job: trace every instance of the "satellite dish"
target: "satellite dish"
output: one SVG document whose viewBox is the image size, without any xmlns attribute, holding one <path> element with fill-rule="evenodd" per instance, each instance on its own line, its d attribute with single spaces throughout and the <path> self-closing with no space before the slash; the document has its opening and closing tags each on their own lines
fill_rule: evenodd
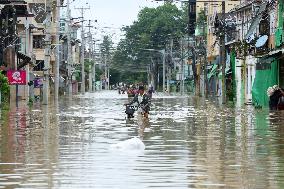
<svg viewBox="0 0 284 189">
<path fill-rule="evenodd" d="M 266 35 L 264 35 L 260 37 L 259 38 L 256 42 L 255 47 L 257 48 L 261 47 L 265 44 L 268 39 L 268 36 Z"/>
</svg>

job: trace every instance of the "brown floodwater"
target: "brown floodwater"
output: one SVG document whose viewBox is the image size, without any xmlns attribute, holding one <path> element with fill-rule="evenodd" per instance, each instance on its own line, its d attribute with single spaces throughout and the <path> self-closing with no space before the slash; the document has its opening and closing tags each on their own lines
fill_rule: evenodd
<svg viewBox="0 0 284 189">
<path fill-rule="evenodd" d="M 58 189 L 69 188 L 97 188 L 101 189 L 110 188 L 122 189 L 133 188 L 137 189 L 150 188 L 264 188 L 284 188 L 284 112 L 270 112 L 266 109 L 257 110 L 250 106 L 234 107 L 233 105 L 221 106 L 217 102 L 183 96 L 165 96 L 158 94 L 154 95 L 149 120 L 144 119 L 136 115 L 133 120 L 126 120 L 123 104 L 128 101 L 127 95 L 119 95 L 114 91 L 104 91 L 71 98 L 63 98 L 57 103 L 52 103 L 48 106 L 40 106 L 36 102 L 32 108 L 22 106 L 18 109 L 0 110 L 0 188 L 12 189 L 17 188 L 54 188 Z M 145 149 L 135 146 L 127 146 L 117 149 L 112 146 L 124 143 L 135 137 L 140 138 L 145 145 Z"/>
</svg>

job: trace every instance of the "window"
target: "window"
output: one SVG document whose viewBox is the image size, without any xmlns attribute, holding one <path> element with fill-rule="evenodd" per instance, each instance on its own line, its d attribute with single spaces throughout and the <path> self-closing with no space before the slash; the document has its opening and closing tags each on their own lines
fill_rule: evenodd
<svg viewBox="0 0 284 189">
<path fill-rule="evenodd" d="M 34 35 L 33 38 L 33 48 L 38 49 L 43 49 L 44 47 L 44 35 Z"/>
</svg>

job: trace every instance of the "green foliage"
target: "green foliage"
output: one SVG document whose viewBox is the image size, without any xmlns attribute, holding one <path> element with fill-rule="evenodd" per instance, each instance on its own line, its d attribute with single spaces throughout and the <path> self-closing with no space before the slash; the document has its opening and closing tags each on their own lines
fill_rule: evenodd
<svg viewBox="0 0 284 189">
<path fill-rule="evenodd" d="M 154 49 L 159 50 L 164 49 L 170 38 L 174 39 L 174 44 L 177 44 L 180 39 L 186 32 L 187 21 L 185 12 L 182 10 L 177 8 L 176 5 L 169 3 L 165 3 L 165 4 L 156 8 L 145 8 L 140 11 L 138 15 L 138 20 L 136 21 L 130 26 L 123 28 L 123 30 L 125 33 L 125 39 L 122 39 L 119 43 L 116 51 L 113 58 L 113 64 L 112 68 L 117 70 L 121 74 L 120 78 L 126 82 L 134 82 L 135 78 L 143 79 L 147 78 L 146 71 L 147 73 L 147 66 L 150 62 L 150 57 L 154 56 L 156 53 L 143 50 L 144 49 Z M 134 75 L 135 73 L 135 77 L 131 77 Z"/>
<path fill-rule="evenodd" d="M 90 73 L 91 71 L 91 65 L 95 64 L 94 63 L 94 61 L 87 59 L 85 59 L 84 64 L 85 68 L 84 66 L 84 69 L 86 73 Z"/>
<path fill-rule="evenodd" d="M 127 74 L 123 74 L 121 77 L 121 80 L 125 82 L 130 84 L 137 83 L 147 83 L 147 75 L 143 73 L 138 73 L 134 74 L 128 73 L 130 74 L 125 73 Z"/>
<path fill-rule="evenodd" d="M 104 36 L 103 39 L 103 41 L 100 47 L 102 57 L 104 58 L 108 58 L 111 54 L 111 52 L 113 44 L 112 40 L 110 36 Z"/>
<path fill-rule="evenodd" d="M 1 101 L 3 102 L 7 102 L 9 98 L 10 91 L 10 87 L 9 86 L 7 77 L 0 71 L 0 82 L 1 98 L 2 98 Z"/>
<path fill-rule="evenodd" d="M 30 97 L 28 102 L 28 106 L 31 107 L 32 107 L 34 100 L 34 99 Z"/>
<path fill-rule="evenodd" d="M 110 69 L 111 76 L 110 77 L 110 84 L 112 85 L 120 82 L 121 81 L 121 77 L 119 76 L 121 76 L 119 71 L 114 69 Z"/>
<path fill-rule="evenodd" d="M 207 18 L 205 12 L 205 10 L 201 10 L 198 14 L 197 19 L 197 25 L 206 25 Z"/>
<path fill-rule="evenodd" d="M 101 77 L 101 75 L 105 72 L 96 66 L 96 73 L 95 78 L 96 76 L 96 81 L 100 81 Z"/>
</svg>

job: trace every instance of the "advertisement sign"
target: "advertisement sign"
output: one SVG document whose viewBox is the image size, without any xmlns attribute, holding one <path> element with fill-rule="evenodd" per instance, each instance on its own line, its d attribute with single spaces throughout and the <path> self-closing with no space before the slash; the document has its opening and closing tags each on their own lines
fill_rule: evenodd
<svg viewBox="0 0 284 189">
<path fill-rule="evenodd" d="M 26 71 L 22 70 L 9 70 L 8 69 L 7 74 L 9 85 L 26 85 Z"/>
<path fill-rule="evenodd" d="M 43 86 L 43 79 L 41 78 L 35 78 L 34 81 L 34 88 L 42 88 Z"/>
</svg>

